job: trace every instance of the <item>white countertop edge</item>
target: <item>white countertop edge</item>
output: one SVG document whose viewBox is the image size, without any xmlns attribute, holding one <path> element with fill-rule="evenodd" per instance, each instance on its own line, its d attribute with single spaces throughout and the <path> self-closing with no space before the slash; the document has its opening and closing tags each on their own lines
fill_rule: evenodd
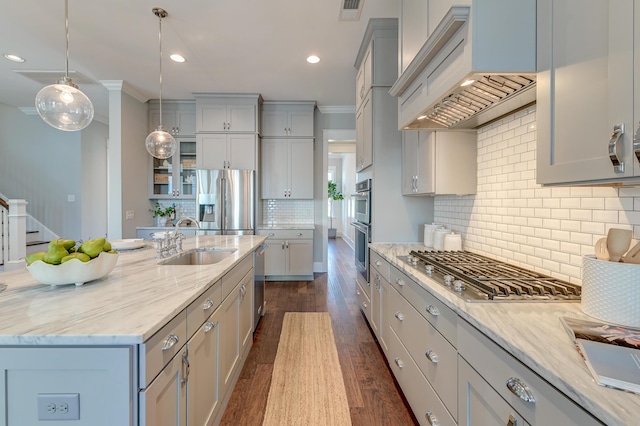
<svg viewBox="0 0 640 426">
<path fill-rule="evenodd" d="M 280 224 L 276 225 L 260 225 L 256 227 L 256 230 L 260 230 L 287 229 L 292 229 L 311 230 L 315 230 L 315 224 Z"/>
</svg>

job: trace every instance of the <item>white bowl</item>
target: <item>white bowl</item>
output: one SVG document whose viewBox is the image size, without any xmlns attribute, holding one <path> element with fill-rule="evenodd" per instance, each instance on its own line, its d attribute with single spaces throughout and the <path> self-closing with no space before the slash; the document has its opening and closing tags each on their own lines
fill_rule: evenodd
<svg viewBox="0 0 640 426">
<path fill-rule="evenodd" d="M 87 282 L 101 278 L 109 274 L 114 268 L 117 262 L 118 257 L 118 253 L 112 253 L 102 252 L 99 256 L 87 262 L 83 262 L 78 259 L 72 259 L 59 265 L 52 265 L 39 260 L 26 267 L 33 277 L 42 284 L 55 285 L 73 284 L 80 286 Z"/>
<path fill-rule="evenodd" d="M 122 239 L 118 240 L 114 240 L 110 241 L 111 245 L 114 250 L 130 250 L 139 248 L 144 247 L 145 244 L 143 239 Z"/>
</svg>

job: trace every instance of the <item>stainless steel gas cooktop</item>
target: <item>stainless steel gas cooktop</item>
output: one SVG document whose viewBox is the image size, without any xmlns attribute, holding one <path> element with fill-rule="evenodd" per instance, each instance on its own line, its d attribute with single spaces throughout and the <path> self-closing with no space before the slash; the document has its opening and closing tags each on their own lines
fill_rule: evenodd
<svg viewBox="0 0 640 426">
<path fill-rule="evenodd" d="M 465 251 L 411 251 L 408 256 L 399 256 L 398 258 L 412 267 L 421 271 L 464 299 L 469 302 L 496 301 L 512 301 L 533 302 L 540 301 L 571 302 L 580 300 L 581 286 L 483 256 Z"/>
</svg>

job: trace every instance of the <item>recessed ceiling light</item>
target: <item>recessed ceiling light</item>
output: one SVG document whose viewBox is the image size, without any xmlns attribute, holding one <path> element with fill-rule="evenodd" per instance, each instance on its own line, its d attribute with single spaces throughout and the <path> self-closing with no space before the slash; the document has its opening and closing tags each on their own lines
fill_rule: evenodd
<svg viewBox="0 0 640 426">
<path fill-rule="evenodd" d="M 318 56 L 312 55 L 306 59 L 308 63 L 314 64 L 319 62 L 320 60 L 320 58 Z"/>
<path fill-rule="evenodd" d="M 19 63 L 25 62 L 25 59 L 19 56 L 12 54 L 7 54 L 9 53 L 5 54 L 4 53 L 4 57 L 9 60 L 16 62 L 21 62 Z"/>
<path fill-rule="evenodd" d="M 464 81 L 461 85 L 462 87 L 467 86 L 475 82 L 475 80 L 471 79 Z"/>
<path fill-rule="evenodd" d="M 186 59 L 185 58 L 178 54 L 172 54 L 171 56 L 170 54 L 170 59 L 176 62 L 182 63 L 186 61 Z"/>
</svg>

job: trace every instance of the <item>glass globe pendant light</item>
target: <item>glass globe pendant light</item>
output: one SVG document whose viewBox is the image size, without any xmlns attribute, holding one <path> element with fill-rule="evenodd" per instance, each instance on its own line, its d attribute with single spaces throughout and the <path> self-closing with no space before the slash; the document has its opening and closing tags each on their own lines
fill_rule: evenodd
<svg viewBox="0 0 640 426">
<path fill-rule="evenodd" d="M 94 116 L 94 108 L 92 103 L 88 97 L 82 92 L 69 76 L 69 39 L 68 0 L 65 0 L 66 63 L 65 72 L 65 76 L 60 79 L 57 83 L 45 87 L 40 90 L 36 96 L 35 101 L 36 110 L 42 119 L 48 124 L 57 129 L 65 131 L 75 131 L 82 130 L 90 124 Z"/>
<path fill-rule="evenodd" d="M 164 130 L 162 123 L 162 18 L 167 17 L 167 12 L 161 8 L 153 8 L 152 11 L 159 19 L 159 31 L 160 71 L 159 75 L 160 87 L 160 95 L 159 99 L 160 109 L 160 114 L 159 125 L 156 130 L 150 133 L 147 137 L 145 141 L 146 148 L 150 155 L 159 159 L 166 159 L 172 156 L 176 151 L 177 147 L 177 143 L 174 137 Z"/>
</svg>

